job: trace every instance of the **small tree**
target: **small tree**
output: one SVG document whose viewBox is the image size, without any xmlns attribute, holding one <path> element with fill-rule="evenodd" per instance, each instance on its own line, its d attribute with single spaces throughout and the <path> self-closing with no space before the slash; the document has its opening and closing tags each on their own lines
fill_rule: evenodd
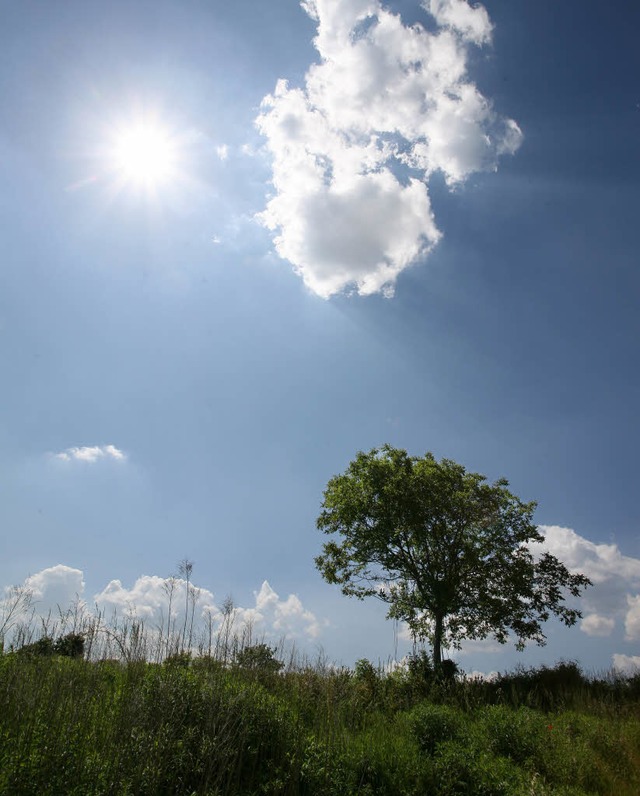
<svg viewBox="0 0 640 796">
<path fill-rule="evenodd" d="M 274 674 L 280 671 L 284 666 L 283 662 L 278 660 L 275 656 L 277 649 L 264 643 L 259 643 L 248 646 L 236 652 L 235 657 L 235 662 L 238 667 L 245 669 L 262 673 Z"/>
<path fill-rule="evenodd" d="M 375 596 L 389 605 L 388 617 L 406 621 L 415 639 L 427 639 L 432 643 L 434 664 L 441 666 L 443 645 L 459 647 L 462 639 L 480 639 L 492 635 L 502 644 L 514 633 L 519 650 L 530 640 L 545 644 L 541 625 L 553 615 L 570 627 L 582 614 L 564 603 L 565 592 L 576 597 L 591 582 L 582 574 L 571 574 L 556 557 L 547 552 L 535 559 L 528 545 L 544 539 L 532 521 L 536 503 L 524 503 L 508 491 L 508 482 L 503 478 L 490 485 L 481 474 L 467 473 L 464 467 L 448 459 L 438 462 L 430 452 L 420 459 L 387 445 L 367 453 L 359 452 L 344 473 L 329 480 L 317 525 L 322 532 L 339 535 L 340 540 L 327 542 L 314 562 L 327 582 L 340 584 L 344 594 L 361 598 Z"/>
</svg>

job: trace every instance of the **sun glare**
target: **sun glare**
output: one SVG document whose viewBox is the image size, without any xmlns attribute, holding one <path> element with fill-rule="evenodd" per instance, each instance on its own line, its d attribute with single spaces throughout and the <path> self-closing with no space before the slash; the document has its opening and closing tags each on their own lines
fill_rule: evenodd
<svg viewBox="0 0 640 796">
<path fill-rule="evenodd" d="M 118 131 L 115 138 L 113 153 L 113 165 L 118 174 L 125 182 L 141 188 L 149 188 L 153 189 L 166 182 L 176 175 L 177 165 L 176 161 L 177 147 L 170 134 L 157 123 L 138 123 Z"/>
</svg>

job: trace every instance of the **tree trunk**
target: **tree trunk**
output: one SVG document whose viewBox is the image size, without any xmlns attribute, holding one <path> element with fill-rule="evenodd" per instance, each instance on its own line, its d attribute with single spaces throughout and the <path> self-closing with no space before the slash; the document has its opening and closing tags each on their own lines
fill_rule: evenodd
<svg viewBox="0 0 640 796">
<path fill-rule="evenodd" d="M 442 647 L 443 625 L 443 621 L 444 617 L 440 614 L 435 614 L 435 623 L 433 647 L 433 653 L 434 665 L 436 669 L 439 668 L 442 662 Z"/>
</svg>

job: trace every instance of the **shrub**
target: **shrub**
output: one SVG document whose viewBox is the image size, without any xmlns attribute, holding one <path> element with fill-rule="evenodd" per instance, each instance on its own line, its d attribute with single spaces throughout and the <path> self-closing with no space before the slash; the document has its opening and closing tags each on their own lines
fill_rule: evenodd
<svg viewBox="0 0 640 796">
<path fill-rule="evenodd" d="M 480 713 L 479 718 L 480 725 L 486 735 L 489 747 L 495 754 L 507 757 L 519 764 L 525 763 L 538 755 L 549 734 L 548 722 L 543 715 L 525 707 L 521 707 L 515 710 L 502 705 L 485 707 Z"/>
<path fill-rule="evenodd" d="M 439 796 L 512 796 L 521 791 L 524 785 L 523 773 L 509 760 L 491 754 L 473 745 L 456 740 L 442 742 L 439 746 L 433 760 L 433 771 L 435 791 Z"/>
<path fill-rule="evenodd" d="M 462 739 L 466 733 L 464 716 L 458 709 L 445 705 L 423 704 L 413 710 L 410 717 L 410 721 L 413 735 L 422 751 L 432 755 L 440 743 Z"/>
<path fill-rule="evenodd" d="M 58 655 L 71 658 L 80 658 L 84 657 L 85 641 L 83 634 L 73 633 L 69 633 L 54 640 L 51 636 L 45 635 L 36 641 L 30 644 L 22 646 L 17 652 L 22 655 L 45 656 Z"/>
<path fill-rule="evenodd" d="M 237 652 L 235 656 L 235 664 L 240 668 L 259 672 L 272 674 L 280 671 L 284 666 L 283 662 L 275 658 L 276 648 L 263 643 L 245 647 Z"/>
<path fill-rule="evenodd" d="M 65 657 L 76 658 L 80 658 L 84 657 L 85 641 L 83 634 L 70 633 L 57 639 L 54 645 L 54 653 Z"/>
<path fill-rule="evenodd" d="M 360 659 L 355 663 L 354 677 L 357 681 L 370 683 L 373 682 L 377 682 L 379 678 L 378 671 L 368 659 Z"/>
</svg>

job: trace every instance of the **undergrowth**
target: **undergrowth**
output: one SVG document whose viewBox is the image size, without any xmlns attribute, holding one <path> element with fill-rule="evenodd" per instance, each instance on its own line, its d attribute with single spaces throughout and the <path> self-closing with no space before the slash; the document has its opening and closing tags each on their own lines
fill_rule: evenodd
<svg viewBox="0 0 640 796">
<path fill-rule="evenodd" d="M 157 663 L 122 654 L 119 659 L 103 660 L 88 656 L 81 633 L 36 640 L 0 655 L 0 795 L 97 796 L 109 795 L 242 796 L 305 794 L 316 796 L 502 796 L 612 794 L 623 796 L 640 793 L 640 676 L 587 678 L 574 662 L 504 674 L 490 682 L 468 679 L 450 670 L 434 672 L 426 656 L 417 655 L 393 671 L 384 671 L 363 660 L 352 670 L 279 661 L 277 650 L 263 643 L 236 647 L 231 655 L 194 655 L 182 648 Z"/>
</svg>

